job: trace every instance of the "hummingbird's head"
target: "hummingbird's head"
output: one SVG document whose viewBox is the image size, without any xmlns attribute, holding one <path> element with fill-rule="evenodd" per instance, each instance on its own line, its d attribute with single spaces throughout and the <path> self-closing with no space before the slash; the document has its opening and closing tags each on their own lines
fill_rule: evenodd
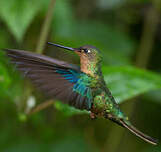
<svg viewBox="0 0 161 152">
<path fill-rule="evenodd" d="M 81 59 L 84 60 L 92 62 L 97 62 L 101 61 L 102 57 L 100 52 L 96 47 L 88 45 L 82 46 L 78 48 L 73 48 L 64 46 L 57 44 L 53 44 L 55 43 L 48 42 L 48 44 L 53 45 L 57 47 L 63 48 L 68 50 L 73 51 L 80 56 Z"/>
<path fill-rule="evenodd" d="M 75 49 L 75 53 L 79 55 L 81 59 L 90 61 L 91 62 L 96 62 L 97 63 L 101 61 L 102 57 L 100 52 L 96 47 L 88 45 L 84 45 L 86 46 L 82 46 L 80 47 Z"/>
<path fill-rule="evenodd" d="M 81 71 L 94 77 L 101 72 L 100 67 L 101 67 L 100 64 L 102 59 L 101 55 L 99 51 L 96 47 L 87 45 L 77 48 L 73 48 L 64 46 L 57 44 L 53 44 L 55 43 L 48 42 L 48 44 L 53 45 L 57 47 L 58 47 L 69 50 L 74 52 L 80 56 L 81 70 Z"/>
</svg>

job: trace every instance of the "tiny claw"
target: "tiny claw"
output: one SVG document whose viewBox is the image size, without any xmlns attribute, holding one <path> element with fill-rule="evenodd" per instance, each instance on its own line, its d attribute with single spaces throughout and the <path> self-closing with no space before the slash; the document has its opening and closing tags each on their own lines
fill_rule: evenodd
<svg viewBox="0 0 161 152">
<path fill-rule="evenodd" d="M 92 112 L 90 114 L 91 119 L 96 119 L 97 118 L 95 114 Z"/>
</svg>

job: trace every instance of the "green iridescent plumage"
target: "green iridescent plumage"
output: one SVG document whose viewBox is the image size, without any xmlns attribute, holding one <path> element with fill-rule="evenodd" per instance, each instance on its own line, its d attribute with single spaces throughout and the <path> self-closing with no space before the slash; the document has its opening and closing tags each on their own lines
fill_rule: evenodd
<svg viewBox="0 0 161 152">
<path fill-rule="evenodd" d="M 110 91 L 106 86 L 101 69 L 101 65 L 102 57 L 100 51 L 94 47 L 86 45 L 79 48 L 75 48 L 65 47 L 57 44 L 49 43 L 49 44 L 69 50 L 73 51 L 80 56 L 80 67 L 58 60 L 45 56 L 29 52 L 16 50 L 6 50 L 7 54 L 11 59 L 12 62 L 17 65 L 17 68 L 24 73 L 26 77 L 27 77 L 37 86 L 39 90 L 43 91 L 49 98 L 56 98 L 70 105 L 80 109 L 85 109 L 91 112 L 91 116 L 92 118 L 100 116 L 106 118 L 104 119 L 109 119 L 118 124 L 128 129 L 136 135 L 146 141 L 152 144 L 156 145 L 157 141 L 141 132 L 134 127 L 133 127 L 128 118 L 120 109 Z"/>
</svg>

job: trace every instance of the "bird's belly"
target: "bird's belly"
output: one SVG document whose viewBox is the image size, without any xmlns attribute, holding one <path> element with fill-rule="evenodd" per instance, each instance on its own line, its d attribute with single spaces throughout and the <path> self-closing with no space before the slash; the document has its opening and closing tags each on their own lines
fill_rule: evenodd
<svg viewBox="0 0 161 152">
<path fill-rule="evenodd" d="M 106 113 L 104 112 L 109 113 L 110 113 L 116 108 L 117 108 L 113 102 L 104 89 L 98 89 L 95 93 L 93 100 L 93 106 L 91 111 L 97 115 L 100 115 L 102 116 Z"/>
<path fill-rule="evenodd" d="M 97 92 L 95 91 L 94 90 L 95 94 L 93 97 L 95 97 L 93 99 L 93 103 L 92 110 L 91 111 L 96 114 L 99 115 L 97 114 L 102 115 L 103 110 L 104 111 L 106 100 L 105 96 L 105 92 L 101 90 L 97 90 Z"/>
</svg>

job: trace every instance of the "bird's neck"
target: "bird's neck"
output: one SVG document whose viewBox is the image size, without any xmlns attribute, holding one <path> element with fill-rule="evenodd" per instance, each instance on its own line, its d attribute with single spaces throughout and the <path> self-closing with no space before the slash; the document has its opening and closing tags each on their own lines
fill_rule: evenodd
<svg viewBox="0 0 161 152">
<path fill-rule="evenodd" d="M 86 60 L 80 60 L 81 64 L 81 71 L 93 77 L 98 77 L 101 73 L 101 66 L 100 62 L 93 62 Z"/>
</svg>

